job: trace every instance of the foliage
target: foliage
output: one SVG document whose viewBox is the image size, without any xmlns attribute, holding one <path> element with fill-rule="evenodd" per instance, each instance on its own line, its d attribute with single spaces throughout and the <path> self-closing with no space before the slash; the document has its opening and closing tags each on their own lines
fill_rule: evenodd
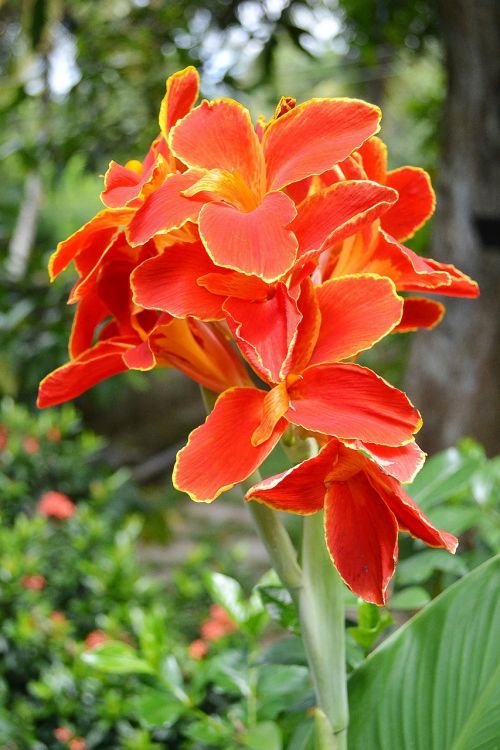
<svg viewBox="0 0 500 750">
<path fill-rule="evenodd" d="M 56 410 L 45 411 L 33 416 L 26 408 L 16 404 L 8 397 L 0 401 L 0 478 L 1 508 L 3 524 L 12 523 L 21 511 L 30 515 L 34 512 L 35 505 L 45 491 L 57 491 L 67 494 L 76 502 L 91 497 L 97 509 L 104 509 L 107 515 L 122 515 L 126 508 L 138 502 L 136 491 L 130 483 L 128 472 L 124 469 L 112 472 L 99 459 L 99 452 L 103 445 L 102 439 L 89 431 L 82 431 L 81 421 L 74 408 L 69 406 Z M 114 497 L 119 491 L 119 501 Z"/>
<path fill-rule="evenodd" d="M 500 679 L 500 650 L 496 635 L 500 627 L 500 610 L 497 588 L 500 560 L 498 556 L 485 563 L 446 591 L 373 653 L 350 680 L 351 717 L 349 747 L 353 750 L 363 750 L 369 746 L 375 750 L 396 750 L 403 746 L 435 750 L 487 750 L 497 746 L 500 727 Z"/>
</svg>

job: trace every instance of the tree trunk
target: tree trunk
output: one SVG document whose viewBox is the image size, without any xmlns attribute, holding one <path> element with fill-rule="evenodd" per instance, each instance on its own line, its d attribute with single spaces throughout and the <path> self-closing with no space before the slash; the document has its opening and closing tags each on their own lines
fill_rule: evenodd
<svg viewBox="0 0 500 750">
<path fill-rule="evenodd" d="M 409 394 L 423 411 L 425 424 L 419 441 L 429 453 L 453 445 L 462 435 L 470 435 L 482 442 L 490 454 L 500 452 L 500 57 L 500 0 L 438 0 L 447 58 L 448 91 L 444 114 L 443 149 L 438 186 L 438 206 L 434 224 L 431 255 L 439 260 L 455 264 L 479 282 L 482 296 L 477 300 L 445 299 L 447 311 L 444 321 L 434 332 L 420 332 L 414 343 L 406 383 Z"/>
</svg>

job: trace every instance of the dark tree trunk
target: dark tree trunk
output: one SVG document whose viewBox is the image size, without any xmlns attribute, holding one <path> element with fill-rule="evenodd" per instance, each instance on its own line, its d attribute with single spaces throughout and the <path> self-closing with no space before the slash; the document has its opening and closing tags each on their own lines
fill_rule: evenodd
<svg viewBox="0 0 500 750">
<path fill-rule="evenodd" d="M 449 84 L 444 116 L 443 149 L 438 187 L 438 206 L 434 225 L 431 256 L 454 264 L 479 281 L 482 296 L 477 300 L 445 300 L 447 311 L 444 321 L 435 331 L 419 334 L 414 342 L 407 379 L 407 391 L 424 413 L 424 425 L 419 442 L 430 452 L 452 445 L 463 435 L 472 436 L 483 442 L 489 454 L 500 453 L 500 0 L 438 0 L 446 49 Z"/>
</svg>

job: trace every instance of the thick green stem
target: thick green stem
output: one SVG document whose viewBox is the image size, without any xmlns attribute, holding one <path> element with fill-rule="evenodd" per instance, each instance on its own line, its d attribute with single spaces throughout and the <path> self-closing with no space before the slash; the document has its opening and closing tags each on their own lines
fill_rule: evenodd
<svg viewBox="0 0 500 750">
<path fill-rule="evenodd" d="M 316 717 L 318 750 L 347 750 L 348 705 L 346 683 L 343 584 L 328 554 L 324 537 L 323 522 L 323 511 L 304 518 L 302 557 L 303 582 L 299 607 L 302 633 L 320 711 Z"/>
</svg>

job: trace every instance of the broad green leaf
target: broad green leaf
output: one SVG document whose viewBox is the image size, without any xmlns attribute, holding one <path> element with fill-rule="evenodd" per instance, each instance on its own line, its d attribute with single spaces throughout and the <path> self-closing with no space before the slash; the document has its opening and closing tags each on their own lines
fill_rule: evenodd
<svg viewBox="0 0 500 750">
<path fill-rule="evenodd" d="M 114 642 L 108 642 L 103 644 L 83 653 L 81 657 L 84 662 L 93 667 L 107 673 L 123 674 L 132 673 L 154 674 L 154 671 L 149 664 L 138 656 L 133 648 L 127 644 L 118 641 Z"/>
<path fill-rule="evenodd" d="M 292 601 L 289 591 L 282 586 L 259 586 L 259 592 L 263 602 L 271 618 L 276 621 L 284 628 L 290 630 L 295 633 L 298 633 L 300 628 L 296 608 Z"/>
<path fill-rule="evenodd" d="M 349 750 L 481 750 L 493 750 L 500 747 L 500 601 L 498 595 L 498 582 L 500 571 L 500 556 L 493 558 L 451 586 L 371 654 L 364 663 L 351 677 L 349 683 L 351 721 L 349 733 Z"/>
<path fill-rule="evenodd" d="M 312 719 L 307 719 L 299 724 L 296 728 L 287 746 L 287 750 L 313 750 L 314 746 L 314 723 Z"/>
<path fill-rule="evenodd" d="M 248 730 L 242 738 L 244 746 L 250 750 L 282 750 L 282 736 L 280 728 L 275 722 L 269 721 L 264 721 L 255 725 Z"/>
</svg>

